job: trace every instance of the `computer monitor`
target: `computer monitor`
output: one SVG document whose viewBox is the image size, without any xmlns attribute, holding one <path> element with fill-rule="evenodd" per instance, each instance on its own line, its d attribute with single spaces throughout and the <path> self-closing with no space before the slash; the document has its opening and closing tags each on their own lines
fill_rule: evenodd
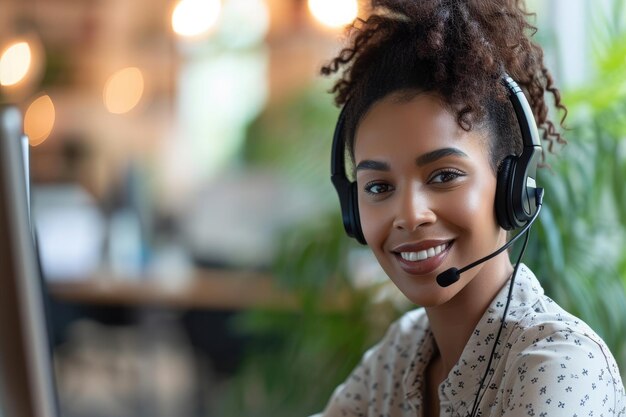
<svg viewBox="0 0 626 417">
<path fill-rule="evenodd" d="M 0 417 L 58 417 L 58 413 L 52 367 L 51 353 L 45 318 L 41 276 L 30 222 L 27 168 L 21 143 L 23 135 L 21 112 L 15 107 L 0 104 Z"/>
</svg>

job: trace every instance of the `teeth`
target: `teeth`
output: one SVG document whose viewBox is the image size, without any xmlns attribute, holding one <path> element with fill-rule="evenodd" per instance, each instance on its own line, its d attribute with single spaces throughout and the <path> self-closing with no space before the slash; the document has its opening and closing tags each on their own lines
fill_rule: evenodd
<svg viewBox="0 0 626 417">
<path fill-rule="evenodd" d="M 447 244 L 443 244 L 438 246 L 429 248 L 429 249 L 416 252 L 401 252 L 400 254 L 403 259 L 411 262 L 420 261 L 436 256 L 446 249 Z"/>
</svg>

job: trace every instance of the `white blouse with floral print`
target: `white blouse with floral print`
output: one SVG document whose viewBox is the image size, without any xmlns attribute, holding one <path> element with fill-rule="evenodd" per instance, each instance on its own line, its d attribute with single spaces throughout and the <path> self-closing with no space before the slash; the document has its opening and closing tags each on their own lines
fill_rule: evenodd
<svg viewBox="0 0 626 417">
<path fill-rule="evenodd" d="M 626 395 L 616 362 L 602 339 L 582 321 L 566 312 L 547 296 L 533 273 L 522 263 L 515 280 L 513 295 L 499 343 L 480 397 L 477 416 L 598 417 L 626 416 Z M 435 349 L 434 341 L 424 309 L 417 309 L 406 314 L 391 326 L 383 340 L 365 354 L 361 363 L 343 384 L 336 389 L 325 411 L 316 417 L 408 417 L 423 416 L 425 369 Z M 477 389 L 484 374 L 500 323 L 508 292 L 508 284 L 500 291 L 482 317 L 464 349 L 461 357 L 439 388 L 440 416 L 468 416 L 471 412 Z"/>
</svg>

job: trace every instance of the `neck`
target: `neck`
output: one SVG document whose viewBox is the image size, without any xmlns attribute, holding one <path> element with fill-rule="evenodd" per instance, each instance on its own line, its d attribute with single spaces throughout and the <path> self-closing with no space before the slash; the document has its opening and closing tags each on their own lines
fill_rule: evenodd
<svg viewBox="0 0 626 417">
<path fill-rule="evenodd" d="M 447 375 L 459 359 L 469 339 L 480 319 L 489 305 L 514 271 L 506 251 L 472 270 L 468 270 L 465 274 L 475 274 L 471 281 L 450 300 L 444 304 L 434 307 L 427 307 L 426 311 L 442 363 L 442 372 Z M 454 285 L 463 285 L 463 275 L 461 280 Z"/>
</svg>

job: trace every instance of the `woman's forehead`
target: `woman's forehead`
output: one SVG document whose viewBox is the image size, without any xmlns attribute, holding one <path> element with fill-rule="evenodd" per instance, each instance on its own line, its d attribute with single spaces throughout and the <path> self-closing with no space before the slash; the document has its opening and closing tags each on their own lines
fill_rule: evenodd
<svg viewBox="0 0 626 417">
<path fill-rule="evenodd" d="M 485 132 L 481 129 L 474 129 L 467 131 L 460 127 L 454 115 L 438 96 L 432 94 L 420 93 L 411 98 L 399 100 L 397 95 L 390 95 L 375 103 L 362 118 L 356 131 L 354 149 L 356 163 L 360 158 L 369 158 L 377 154 L 382 155 L 391 153 L 395 151 L 404 151 L 411 154 L 428 152 L 442 148 L 458 148 L 469 154 L 483 151 L 485 147 Z"/>
</svg>

